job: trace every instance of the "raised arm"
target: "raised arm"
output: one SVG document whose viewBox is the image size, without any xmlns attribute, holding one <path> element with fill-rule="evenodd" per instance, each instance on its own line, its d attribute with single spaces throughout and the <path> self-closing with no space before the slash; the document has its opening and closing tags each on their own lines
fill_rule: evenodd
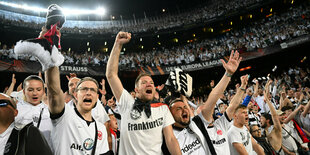
<svg viewBox="0 0 310 155">
<path fill-rule="evenodd" d="M 236 108 L 240 103 L 242 99 L 243 94 L 244 95 L 248 81 L 248 75 L 243 75 L 245 76 L 241 76 L 241 86 L 237 89 L 237 93 L 235 95 L 232 99 L 226 111 L 227 115 L 230 118 L 228 119 L 232 119 L 233 115 L 234 112 Z"/>
<path fill-rule="evenodd" d="M 285 124 L 289 122 L 293 119 L 294 119 L 294 118 L 298 112 L 303 110 L 303 105 L 301 105 L 296 108 L 295 109 L 284 121 Z"/>
<path fill-rule="evenodd" d="M 226 71 L 221 80 L 220 81 L 211 92 L 205 104 L 202 109 L 202 114 L 207 121 L 211 121 L 212 115 L 212 111 L 213 111 L 217 101 L 223 93 L 227 86 L 230 81 L 231 77 L 237 69 L 242 59 L 237 51 L 232 51 L 228 62 L 226 64 L 225 62 L 222 58 L 221 61 Z"/>
<path fill-rule="evenodd" d="M 14 89 L 16 83 L 15 74 L 12 74 L 12 81 L 7 91 L 6 90 L 6 94 L 10 96 Z"/>
<path fill-rule="evenodd" d="M 281 136 L 282 138 L 281 129 L 282 129 L 280 121 L 279 121 L 277 113 L 275 108 L 272 104 L 268 96 L 269 95 L 270 95 L 268 91 L 269 91 L 270 84 L 272 83 L 272 80 L 268 80 L 270 81 L 267 81 L 266 86 L 265 84 L 264 97 L 265 101 L 269 107 L 272 118 L 272 120 L 274 124 L 274 128 L 276 132 L 277 136 Z"/>
<path fill-rule="evenodd" d="M 47 86 L 47 93 L 49 104 L 49 111 L 53 114 L 58 114 L 62 112 L 64 108 L 65 104 L 65 102 L 63 92 L 61 88 L 60 81 L 59 67 L 52 67 L 48 69 L 45 74 L 45 79 Z"/>
<path fill-rule="evenodd" d="M 258 95 L 258 91 L 259 83 L 257 79 L 255 77 L 254 81 L 255 79 L 254 92 L 253 97 L 257 97 Z"/>
<path fill-rule="evenodd" d="M 282 145 L 282 127 L 275 108 L 272 104 L 270 100 L 268 95 L 272 95 L 269 92 L 270 85 L 272 82 L 272 80 L 268 80 L 265 86 L 264 95 L 264 99 L 267 104 L 269 107 L 272 118 L 273 124 L 274 125 L 273 129 L 270 134 L 272 138 L 268 138 L 272 147 L 277 151 L 279 151 L 281 149 Z"/>
<path fill-rule="evenodd" d="M 129 42 L 131 38 L 131 33 L 125 32 L 119 32 L 116 37 L 114 45 L 111 52 L 110 56 L 108 60 L 106 72 L 106 76 L 113 93 L 116 98 L 117 101 L 119 101 L 123 90 L 124 89 L 122 84 L 118 76 L 118 68 L 120 52 L 123 46 L 123 44 L 125 44 Z"/>
<path fill-rule="evenodd" d="M 101 101 L 103 105 L 106 105 L 107 103 L 106 98 L 106 94 L 105 81 L 103 77 L 102 80 L 100 83 L 101 87 L 102 86 L 100 90 L 99 88 L 99 92 L 100 92 L 102 96 L 101 97 Z"/>
</svg>

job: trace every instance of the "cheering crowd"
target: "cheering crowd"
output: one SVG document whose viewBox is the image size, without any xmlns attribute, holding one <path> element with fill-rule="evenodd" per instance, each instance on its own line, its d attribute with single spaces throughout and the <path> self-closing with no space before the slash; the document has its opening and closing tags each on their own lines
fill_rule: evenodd
<svg viewBox="0 0 310 155">
<path fill-rule="evenodd" d="M 183 56 L 184 61 L 180 57 L 180 63 L 172 58 L 168 65 L 187 63 L 186 59 L 192 59 L 203 58 L 198 51 L 209 53 L 220 53 L 218 57 L 212 56 L 208 59 L 220 59 L 222 65 L 225 70 L 217 83 L 213 80 L 206 87 L 210 90 L 202 92 L 204 96 L 193 96 L 193 78 L 187 73 L 178 68 L 171 72 L 165 83 L 161 84 L 155 84 L 150 74 L 140 73 L 133 84 L 135 90 L 128 90 L 122 86 L 124 82 L 119 77 L 119 71 L 124 64 L 135 61 L 149 63 L 152 57 L 160 52 L 153 51 L 141 56 L 137 53 L 129 55 L 128 61 L 124 62 L 124 57 L 121 53 L 123 45 L 131 41 L 131 33 L 121 31 L 117 33 L 113 47 L 109 55 L 105 57 L 102 63 L 98 57 L 99 65 L 106 68 L 106 73 L 100 82 L 91 77 L 80 77 L 73 73 L 67 76 L 68 82 L 68 90 L 61 88 L 59 66 L 71 58 L 63 52 L 59 51 L 62 26 L 65 21 L 60 6 L 53 4 L 48 7 L 47 21 L 38 38 L 19 41 L 12 49 L 15 53 L 0 54 L 2 58 L 14 58 L 27 57 L 31 60 L 40 62 L 44 76 L 40 74 L 27 76 L 15 91 L 16 81 L 15 74 L 12 75 L 12 83 L 0 95 L 0 154 L 34 155 L 39 154 L 74 155 L 149 154 L 153 155 L 166 154 L 190 154 L 235 155 L 242 154 L 275 155 L 310 154 L 309 146 L 310 138 L 310 81 L 309 77 L 310 69 L 308 64 L 301 66 L 292 67 L 281 73 L 275 75 L 276 67 L 268 77 L 250 79 L 249 75 L 234 77 L 242 60 L 237 50 L 241 43 L 248 48 L 260 48 L 271 45 L 267 43 L 280 42 L 309 32 L 309 22 L 299 15 L 308 14 L 309 8 L 303 10 L 293 9 L 284 16 L 276 16 L 263 20 L 261 25 L 254 28 L 233 31 L 219 39 L 207 40 L 200 43 L 195 43 L 172 49 L 175 53 L 172 57 Z M 94 57 L 87 57 L 86 61 L 82 57 L 78 60 L 74 60 L 88 65 Z M 227 87 L 233 78 L 240 79 L 233 89 Z M 226 51 L 231 51 L 226 62 L 221 57 Z M 158 58 L 156 65 L 167 65 Z M 141 64 L 129 65 L 134 68 Z M 111 88 L 111 92 L 106 91 L 107 87 Z M 290 20 L 295 17 L 301 17 L 295 20 Z M 3 51 L 10 51 L 5 47 Z"/>
<path fill-rule="evenodd" d="M 32 75 L 26 78 L 17 91 L 13 91 L 16 81 L 13 75 L 12 83 L 6 92 L 0 94 L 1 126 L 1 153 L 9 154 L 13 151 L 22 151 L 33 154 L 163 154 L 254 154 L 296 154 L 309 153 L 308 143 L 310 135 L 309 110 L 310 106 L 309 102 L 310 94 L 309 88 L 310 80 L 308 76 L 310 72 L 309 68 L 290 68 L 281 78 L 271 77 L 265 81 L 254 80 L 255 84 L 250 84 L 248 75 L 240 76 L 240 82 L 232 92 L 228 96 L 225 91 L 233 75 L 236 71 L 242 59 L 237 51 L 232 51 L 228 62 L 221 61 L 226 71 L 218 83 L 210 82 L 211 91 L 205 101 L 199 102 L 190 99 L 192 91 L 192 79 L 189 74 L 177 69 L 171 73 L 165 84 L 156 89 L 151 76 L 147 74 L 140 74 L 136 79 L 134 91 L 129 92 L 123 87 L 118 75 L 118 67 L 120 52 L 124 43 L 130 42 L 131 34 L 126 32 L 119 32 L 107 64 L 106 77 L 113 94 L 108 94 L 105 89 L 106 85 L 104 79 L 100 82 L 101 88 L 96 80 L 90 77 L 80 78 L 73 74 L 67 77 L 69 90 L 61 90 L 59 71 L 57 66 L 46 68 L 44 81 L 41 76 Z M 13 137 L 18 133 L 25 133 L 19 138 L 26 140 L 23 144 L 17 143 Z M 24 145 L 25 150 L 19 148 Z M 40 60 L 43 66 L 44 61 Z"/>
<path fill-rule="evenodd" d="M 155 49 L 151 51 L 137 52 L 127 52 L 123 55 L 120 56 L 120 61 L 121 69 L 127 69 L 132 70 L 139 66 L 148 66 L 152 67 L 159 66 L 171 66 L 188 64 L 220 59 L 228 55 L 229 51 L 236 49 L 245 52 L 267 47 L 290 40 L 297 37 L 308 34 L 310 29 L 309 14 L 309 5 L 294 8 L 287 12 L 279 15 L 275 15 L 254 23 L 254 24 L 240 30 L 237 29 L 226 33 L 218 38 L 208 39 L 203 40 L 200 42 L 189 43 L 178 47 Z M 62 51 L 62 53 L 65 57 L 65 64 L 72 65 L 79 65 L 106 66 L 109 57 L 108 53 L 98 52 Z M 8 58 L 15 59 L 13 49 L 3 45 L 0 51 L 0 59 L 6 59 Z M 28 55 L 21 55 L 17 59 L 36 61 L 35 57 Z"/>
</svg>

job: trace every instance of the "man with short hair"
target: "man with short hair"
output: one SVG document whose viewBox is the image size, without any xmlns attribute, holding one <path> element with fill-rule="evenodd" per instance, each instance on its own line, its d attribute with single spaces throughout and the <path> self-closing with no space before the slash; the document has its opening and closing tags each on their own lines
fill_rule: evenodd
<svg viewBox="0 0 310 155">
<path fill-rule="evenodd" d="M 240 104 L 241 99 L 244 93 L 245 88 L 247 83 L 247 75 L 241 77 L 242 84 L 226 110 L 221 117 L 216 120 L 214 120 L 212 116 L 216 103 L 226 88 L 230 80 L 232 75 L 237 69 L 241 60 L 237 51 L 235 52 L 232 51 L 229 61 L 226 63 L 222 62 L 224 67 L 226 71 L 219 83 L 212 90 L 207 100 L 204 104 L 201 109 L 201 113 L 194 117 L 192 112 L 189 107 L 187 100 L 181 99 L 183 100 L 178 99 L 171 102 L 170 107 L 171 112 L 176 122 L 175 122 L 173 126 L 175 134 L 179 142 L 181 150 L 183 154 L 215 154 L 215 153 L 219 155 L 223 154 L 230 155 L 228 141 L 227 132 L 230 126 L 230 122 L 232 117 L 233 109 Z M 204 126 L 205 129 L 201 128 L 198 126 Z M 206 134 L 201 130 L 205 130 L 207 134 Z M 202 123 L 196 120 L 200 119 Z"/>
<path fill-rule="evenodd" d="M 59 71 L 58 67 L 50 67 L 46 72 L 46 79 L 48 92 L 49 104 L 49 108 L 53 125 L 54 126 L 52 135 L 53 141 L 53 145 L 55 149 L 55 155 L 66 154 L 79 155 L 90 154 L 103 154 L 108 153 L 109 149 L 108 144 L 106 128 L 103 124 L 92 117 L 92 110 L 96 103 L 98 99 L 98 92 L 99 86 L 96 80 L 92 78 L 88 77 L 82 79 L 77 85 L 75 91 L 75 96 L 77 103 L 75 108 L 71 108 L 67 106 L 64 101 L 63 93 L 60 86 L 60 82 Z"/>
<path fill-rule="evenodd" d="M 105 124 L 107 131 L 108 136 L 109 148 L 112 149 L 112 138 L 110 134 L 110 130 L 109 130 L 107 121 L 109 121 L 109 118 L 106 112 L 104 107 L 99 99 L 98 98 L 94 108 L 92 110 L 92 116 L 98 121 L 104 124 Z M 67 76 L 68 82 L 68 86 L 69 90 L 68 91 L 70 95 L 72 95 L 73 98 L 66 104 L 73 109 L 76 107 L 76 98 L 74 97 L 77 91 L 76 90 L 77 84 L 82 80 L 75 75 L 77 74 L 71 74 L 70 72 L 70 77 Z"/>
<path fill-rule="evenodd" d="M 122 118 L 120 131 L 122 131 L 120 141 L 119 154 L 153 154 L 155 155 L 162 154 L 161 147 L 164 137 L 171 154 L 181 154 L 178 143 L 173 133 L 171 124 L 175 123 L 168 107 L 164 103 L 153 102 L 155 93 L 155 88 L 154 83 L 150 75 L 144 74 L 140 74 L 137 78 L 135 84 L 136 100 L 131 96 L 128 91 L 124 89 L 122 84 L 118 76 L 118 69 L 120 52 L 124 43 L 128 43 L 131 38 L 131 34 L 127 32 L 118 32 L 115 42 L 108 61 L 106 72 L 106 76 L 115 97 L 117 101 L 117 105 Z"/>
<path fill-rule="evenodd" d="M 228 138 L 230 146 L 230 151 L 232 155 L 245 154 L 251 154 L 255 151 L 258 155 L 262 155 L 264 154 L 264 150 L 257 143 L 251 135 L 248 130 L 248 129 L 244 126 L 248 124 L 248 114 L 247 107 L 241 104 L 236 109 L 234 113 L 234 121 L 228 132 Z"/>
<path fill-rule="evenodd" d="M 38 129 L 31 124 L 29 124 L 20 129 L 16 129 L 15 126 L 14 118 L 17 116 L 18 112 L 15 101 L 10 97 L 5 94 L 0 93 L 0 154 L 4 155 L 17 154 L 32 155 L 36 154 L 53 155 L 51 150 L 45 139 Z"/>
<path fill-rule="evenodd" d="M 297 145 L 292 136 L 292 132 L 289 126 L 288 125 L 284 123 L 286 116 L 285 112 L 281 111 L 282 110 L 277 110 L 278 118 L 281 124 L 282 128 L 282 150 L 284 150 L 280 153 L 281 155 L 288 154 L 288 155 L 292 154 L 292 155 L 297 153 L 297 149 L 298 149 Z"/>
</svg>

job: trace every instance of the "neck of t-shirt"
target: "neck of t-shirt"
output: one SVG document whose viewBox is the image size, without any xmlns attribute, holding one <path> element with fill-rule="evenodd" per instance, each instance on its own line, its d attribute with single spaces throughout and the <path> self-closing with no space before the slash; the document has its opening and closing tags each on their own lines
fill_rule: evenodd
<svg viewBox="0 0 310 155">
<path fill-rule="evenodd" d="M 244 125 L 241 123 L 236 122 L 238 121 L 234 121 L 234 126 L 238 128 L 243 128 Z"/>
<path fill-rule="evenodd" d="M 92 119 L 91 111 L 87 111 L 80 109 L 82 108 L 77 107 L 77 110 L 84 119 L 85 120 L 90 122 L 94 121 Z"/>
</svg>

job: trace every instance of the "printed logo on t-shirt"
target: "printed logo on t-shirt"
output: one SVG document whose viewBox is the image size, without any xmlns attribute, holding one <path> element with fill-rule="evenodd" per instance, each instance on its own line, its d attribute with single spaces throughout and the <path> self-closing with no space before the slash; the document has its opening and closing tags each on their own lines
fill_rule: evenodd
<svg viewBox="0 0 310 155">
<path fill-rule="evenodd" d="M 240 134 L 242 138 L 242 140 L 245 140 L 245 136 L 244 133 L 240 132 Z"/>
<path fill-rule="evenodd" d="M 226 141 L 226 139 L 224 138 L 221 139 L 217 141 L 213 140 L 212 139 L 212 143 L 215 144 L 219 145 L 225 143 Z"/>
<path fill-rule="evenodd" d="M 84 141 L 83 146 L 85 150 L 91 150 L 93 148 L 94 144 L 94 140 L 90 138 L 88 138 Z"/>
<path fill-rule="evenodd" d="M 188 127 L 187 129 L 188 133 L 193 134 L 195 133 Z"/>
<path fill-rule="evenodd" d="M 102 132 L 100 131 L 98 131 L 98 140 L 102 140 Z"/>
<path fill-rule="evenodd" d="M 195 151 L 201 147 L 201 143 L 197 137 L 196 140 L 195 140 L 189 144 L 185 145 L 181 150 L 184 154 L 186 154 L 184 153 L 190 154 Z"/>
<path fill-rule="evenodd" d="M 137 111 L 139 110 L 133 109 L 132 109 L 130 114 L 131 118 L 135 120 L 140 118 L 141 116 L 141 112 Z"/>
<path fill-rule="evenodd" d="M 76 144 L 77 143 L 72 143 L 70 147 L 70 149 L 74 149 L 78 150 L 83 151 L 82 145 Z"/>
<path fill-rule="evenodd" d="M 217 132 L 218 135 L 222 135 L 223 134 L 222 130 L 218 129 Z"/>
<path fill-rule="evenodd" d="M 250 134 L 248 132 L 247 134 L 247 138 L 245 142 L 244 141 L 243 145 L 246 146 L 248 145 L 250 141 L 249 142 L 250 138 Z"/>
<path fill-rule="evenodd" d="M 159 127 L 163 125 L 163 117 L 162 117 L 160 118 L 159 118 L 154 121 L 147 122 L 137 123 L 128 123 L 128 131 L 146 130 L 152 129 L 158 127 Z"/>
</svg>

